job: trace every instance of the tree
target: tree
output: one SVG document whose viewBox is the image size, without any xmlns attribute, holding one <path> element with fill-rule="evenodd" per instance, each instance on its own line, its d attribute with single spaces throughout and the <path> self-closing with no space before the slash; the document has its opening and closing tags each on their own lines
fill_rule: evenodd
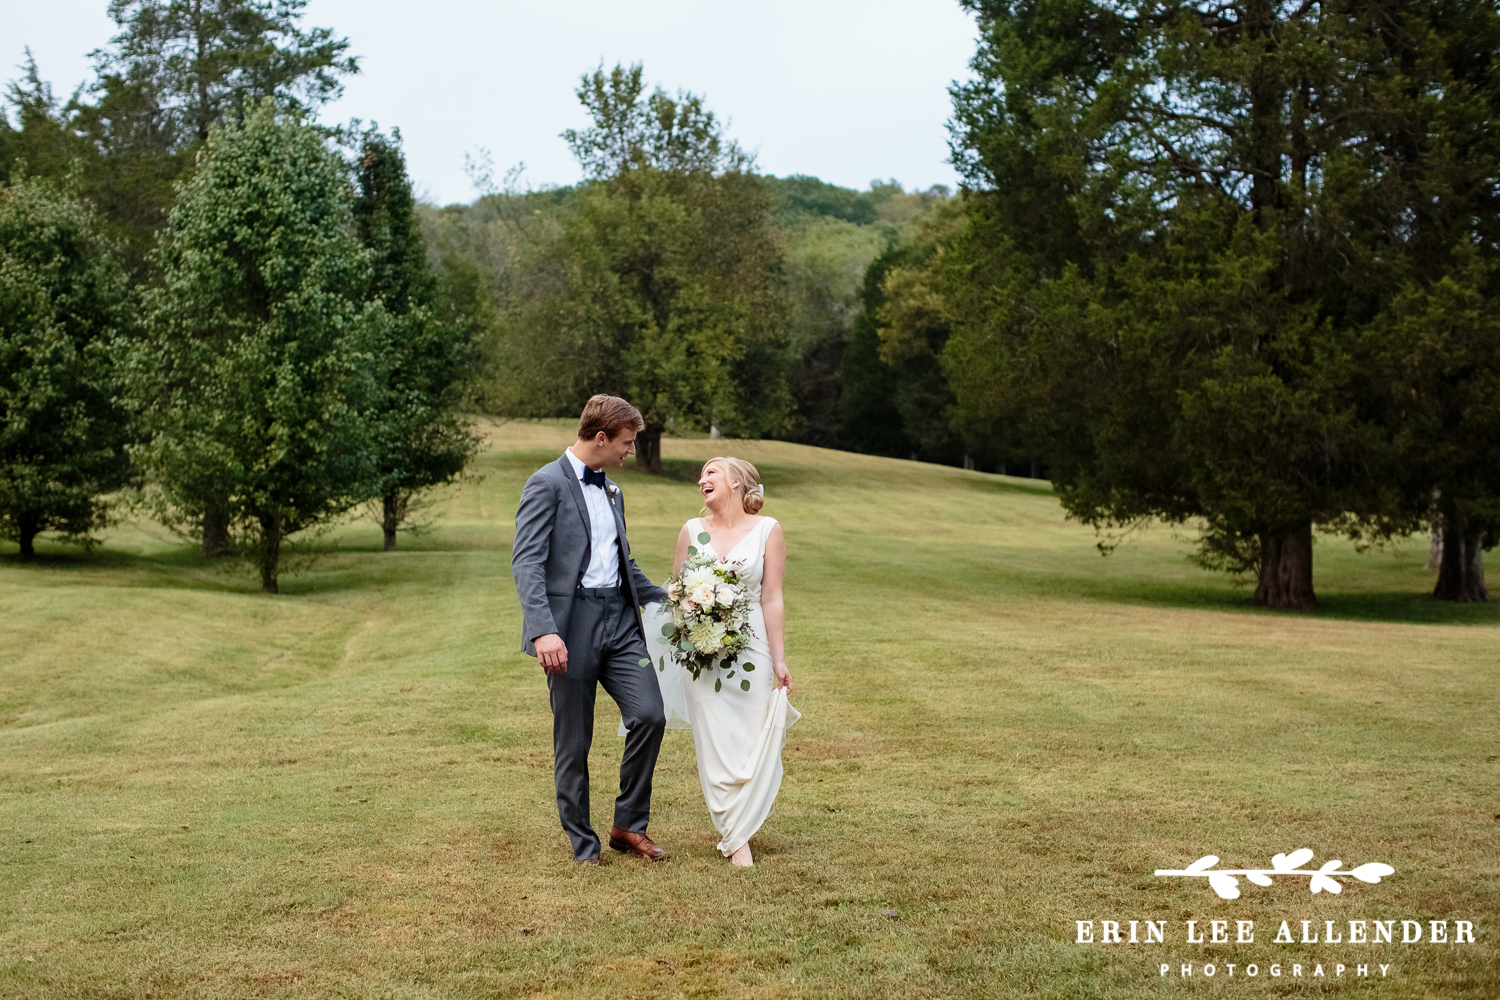
<svg viewBox="0 0 1500 1000">
<path fill-rule="evenodd" d="M 1397 52 L 1400 70 L 1384 100 L 1401 109 L 1380 164 L 1386 201 L 1402 210 L 1397 230 L 1402 277 L 1375 325 L 1384 339 L 1385 413 L 1398 442 L 1409 510 L 1428 517 L 1441 546 L 1434 597 L 1456 601 L 1486 600 L 1481 552 L 1500 541 L 1500 409 L 1500 327 L 1493 318 L 1493 301 L 1500 292 L 1500 85 L 1500 12 L 1490 3 L 1447 2 L 1400 12 Z"/>
<path fill-rule="evenodd" d="M 1399 425 L 1399 440 L 1414 504 L 1430 498 L 1436 535 L 1441 540 L 1434 597 L 1461 602 L 1487 600 L 1481 553 L 1500 541 L 1500 324 L 1492 306 L 1500 279 L 1495 263 L 1471 245 L 1459 255 L 1458 268 L 1430 287 L 1408 284 L 1384 318 L 1391 328 L 1389 361 L 1391 372 L 1389 406 Z"/>
<path fill-rule="evenodd" d="M 383 403 L 374 417 L 377 427 L 379 494 L 385 551 L 395 549 L 397 530 L 417 508 L 422 493 L 457 478 L 477 450 L 479 439 L 460 422 L 455 411 L 462 382 L 468 370 L 471 330 L 464 322 L 442 321 L 434 314 L 437 286 L 427 260 L 398 133 L 388 138 L 372 128 L 364 133 L 356 166 L 360 190 L 354 204 L 354 220 L 361 243 L 370 251 L 373 270 L 370 294 L 382 303 L 391 320 L 390 345 L 383 362 L 386 382 Z"/>
<path fill-rule="evenodd" d="M 1382 326 L 1372 323 L 1424 253 L 1410 238 L 1429 211 L 1414 194 L 1429 154 L 1408 144 L 1414 128 L 1441 129 L 1433 107 L 1470 100 L 1467 89 L 1445 90 L 1459 34 L 1443 24 L 1444 3 L 1344 2 L 1117 3 L 1058 0 L 1018 3 L 971 0 L 983 28 L 975 83 L 955 88 L 955 154 L 968 179 L 970 224 L 945 257 L 944 298 L 954 330 L 946 354 L 962 415 L 1015 428 L 1049 460 L 1065 509 L 1096 528 L 1115 529 L 1149 517 L 1199 521 L 1205 563 L 1258 574 L 1255 601 L 1274 608 L 1311 606 L 1313 525 L 1376 537 L 1409 530 L 1418 519 L 1402 470 L 1380 367 Z M 1428 134 L 1429 146 L 1458 138 Z"/>
<path fill-rule="evenodd" d="M 145 292 L 146 334 L 132 366 L 132 398 L 149 437 L 137 457 L 170 506 L 164 515 L 179 522 L 196 522 L 212 507 L 226 512 L 231 532 L 257 560 L 264 593 L 277 593 L 282 544 L 289 535 L 327 522 L 373 496 L 378 482 L 377 414 L 382 406 L 388 321 L 381 303 L 366 299 L 371 256 L 355 237 L 346 165 L 296 113 L 279 113 L 268 100 L 252 110 L 243 125 L 215 126 L 171 214 L 157 258 L 161 284 Z"/>
<path fill-rule="evenodd" d="M 23 78 L 9 82 L 6 94 L 6 103 L 16 119 L 14 128 L 6 115 L 0 116 L 0 184 L 22 174 L 60 181 L 69 173 L 74 160 L 88 152 L 69 126 L 68 114 L 48 83 L 42 79 L 35 59 L 27 47 Z M 73 178 L 72 182 L 77 188 L 79 178 Z"/>
<path fill-rule="evenodd" d="M 274 98 L 281 107 L 310 115 L 342 92 L 341 76 L 358 72 L 357 59 L 346 55 L 350 43 L 327 28 L 302 29 L 301 23 L 308 0 L 111 0 L 108 13 L 120 29 L 108 49 L 93 53 L 105 94 L 116 88 L 140 87 L 154 106 L 155 127 L 165 148 L 179 148 L 207 140 L 211 127 L 222 122 L 243 122 L 250 109 L 266 98 Z"/>
<path fill-rule="evenodd" d="M 900 418 L 903 437 L 909 444 L 912 457 L 951 462 L 961 459 L 972 469 L 975 455 L 996 452 L 995 443 L 971 431 L 956 431 L 953 416 L 954 396 L 940 360 L 952 330 L 939 286 L 945 246 L 967 223 L 962 203 L 953 199 L 937 202 L 884 256 L 871 303 L 871 316 L 878 341 L 877 358 L 895 375 L 889 395 L 882 400 L 870 400 L 867 406 L 891 408 Z"/>
<path fill-rule="evenodd" d="M 358 71 L 357 60 L 346 55 L 349 43 L 326 28 L 302 29 L 306 0 L 111 0 L 107 10 L 119 29 L 107 47 L 91 52 L 97 79 L 63 104 L 54 99 L 29 54 L 24 80 L 12 84 L 9 101 L 21 123 L 8 143 L 0 139 L 0 179 L 16 157 L 27 160 L 29 174 L 59 178 L 79 163 L 78 191 L 96 207 L 127 268 L 139 273 L 172 204 L 175 183 L 191 168 L 194 154 L 214 123 L 243 120 L 246 107 L 266 97 L 311 114 L 342 91 L 341 77 Z"/>
<path fill-rule="evenodd" d="M 787 322 L 789 357 L 787 384 L 795 407 L 790 423 L 777 435 L 785 439 L 823 447 L 837 447 L 840 443 L 841 368 L 849 333 L 861 305 L 860 291 L 866 269 L 887 240 L 883 227 L 856 224 L 832 215 L 813 215 L 801 212 L 781 222 L 786 246 L 783 273 L 787 296 Z"/>
<path fill-rule="evenodd" d="M 567 199 L 555 218 L 519 228 L 518 276 L 497 358 L 503 377 L 532 395 L 532 410 L 576 410 L 593 391 L 629 397 L 641 410 L 647 426 L 637 439 L 639 464 L 650 471 L 661 471 L 660 439 L 664 430 L 716 426 L 732 434 L 755 436 L 782 425 L 790 404 L 785 382 L 784 300 L 780 282 L 781 250 L 770 197 L 746 155 L 723 137 L 719 124 L 696 95 L 645 93 L 640 66 L 586 75 L 577 93 L 594 120 L 592 128 L 564 134 L 590 179 Z"/>
<path fill-rule="evenodd" d="M 90 210 L 46 180 L 22 177 L 0 191 L 0 534 L 18 541 L 22 558 L 32 558 L 36 535 L 51 530 L 70 540 L 84 539 L 104 521 L 100 495 L 123 486 L 128 470 L 124 416 L 116 404 L 114 351 L 127 326 L 127 289 L 123 275 Z"/>
</svg>

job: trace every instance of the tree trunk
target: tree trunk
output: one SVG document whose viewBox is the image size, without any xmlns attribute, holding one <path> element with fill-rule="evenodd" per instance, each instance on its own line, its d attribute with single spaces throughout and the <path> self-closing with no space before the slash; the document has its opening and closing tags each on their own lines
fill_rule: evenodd
<svg viewBox="0 0 1500 1000">
<path fill-rule="evenodd" d="M 401 520 L 401 513 L 398 493 L 394 488 L 385 493 L 383 500 L 383 513 L 382 524 L 384 535 L 384 551 L 393 551 L 396 547 L 397 530 Z"/>
<path fill-rule="evenodd" d="M 1430 572 L 1441 569 L 1444 544 L 1442 530 L 1438 522 L 1434 520 L 1431 527 L 1431 534 L 1429 556 L 1425 568 Z"/>
<path fill-rule="evenodd" d="M 29 561 L 35 557 L 34 540 L 39 531 L 39 526 L 36 519 L 23 515 L 18 520 L 18 541 L 20 552 L 20 558 L 24 561 Z"/>
<path fill-rule="evenodd" d="M 204 558 L 211 559 L 220 557 L 228 553 L 230 547 L 229 540 L 229 519 L 228 512 L 222 508 L 210 506 L 205 511 L 202 521 L 202 550 Z"/>
<path fill-rule="evenodd" d="M 1260 535 L 1261 561 L 1253 602 L 1264 607 L 1290 609 L 1315 607 L 1317 603 L 1312 583 L 1312 546 L 1311 523 L 1307 522 L 1293 528 L 1265 532 Z"/>
<path fill-rule="evenodd" d="M 1433 596 L 1442 600 L 1458 602 L 1482 602 L 1488 599 L 1482 564 L 1483 534 L 1473 535 L 1446 530 L 1444 534 L 1439 573 Z"/>
<path fill-rule="evenodd" d="M 1431 528 L 1431 537 L 1428 560 L 1425 568 L 1430 572 L 1437 572 L 1441 567 L 1443 547 L 1443 516 L 1441 504 L 1441 493 L 1440 489 L 1434 489 L 1429 507 L 1428 516 Z"/>
<path fill-rule="evenodd" d="M 279 565 L 279 557 L 282 539 L 282 520 L 278 517 L 261 517 L 260 522 L 261 527 L 260 566 L 262 582 L 262 593 L 274 595 L 279 593 L 278 581 Z"/>
<path fill-rule="evenodd" d="M 636 442 L 636 467 L 648 473 L 659 475 L 662 471 L 661 448 L 661 429 L 648 427 L 637 434 Z"/>
<path fill-rule="evenodd" d="M 966 453 L 963 456 L 963 468 L 972 472 L 975 468 L 975 463 L 973 458 L 970 454 Z"/>
</svg>

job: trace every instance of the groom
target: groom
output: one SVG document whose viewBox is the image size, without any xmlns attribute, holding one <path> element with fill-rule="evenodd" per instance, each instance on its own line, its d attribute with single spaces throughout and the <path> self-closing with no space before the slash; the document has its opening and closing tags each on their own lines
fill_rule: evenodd
<svg viewBox="0 0 1500 1000">
<path fill-rule="evenodd" d="M 655 861 L 668 857 L 647 835 L 652 778 L 666 722 L 658 682 L 649 668 L 640 603 L 666 599 L 630 558 L 621 491 L 601 470 L 620 467 L 644 425 L 640 412 L 623 398 L 595 394 L 582 411 L 577 441 L 557 460 L 534 473 L 524 486 L 517 515 L 512 567 L 524 617 L 523 650 L 538 659 L 547 676 L 554 722 L 554 768 L 558 811 L 578 864 L 598 864 L 601 844 L 590 824 L 587 760 L 592 740 L 596 686 L 601 684 L 618 705 L 627 733 L 609 846 Z"/>
</svg>

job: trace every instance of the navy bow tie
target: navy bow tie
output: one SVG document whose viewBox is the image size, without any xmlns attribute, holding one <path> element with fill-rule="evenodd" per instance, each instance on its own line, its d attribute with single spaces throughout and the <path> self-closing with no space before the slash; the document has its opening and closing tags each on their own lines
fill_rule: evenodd
<svg viewBox="0 0 1500 1000">
<path fill-rule="evenodd" d="M 601 488 L 605 488 L 606 484 L 606 478 L 602 470 L 594 470 L 584 467 L 582 480 L 584 485 L 595 485 Z"/>
</svg>

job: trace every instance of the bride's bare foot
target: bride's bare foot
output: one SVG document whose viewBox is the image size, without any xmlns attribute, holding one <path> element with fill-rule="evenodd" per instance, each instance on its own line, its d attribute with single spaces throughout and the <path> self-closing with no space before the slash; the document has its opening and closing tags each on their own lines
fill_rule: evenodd
<svg viewBox="0 0 1500 1000">
<path fill-rule="evenodd" d="M 753 858 L 749 844 L 747 843 L 732 853 L 730 858 L 732 865 L 739 867 L 753 867 Z"/>
</svg>

